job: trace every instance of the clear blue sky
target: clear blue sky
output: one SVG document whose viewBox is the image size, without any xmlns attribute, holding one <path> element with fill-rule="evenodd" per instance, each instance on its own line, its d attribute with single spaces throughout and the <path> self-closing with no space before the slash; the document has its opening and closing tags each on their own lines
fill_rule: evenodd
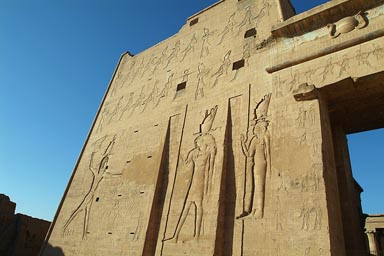
<svg viewBox="0 0 384 256">
<path fill-rule="evenodd" d="M 136 54 L 176 33 L 185 22 L 187 17 L 216 2 L 216 0 L 145 0 L 141 1 L 121 0 L 0 0 L 0 87 L 1 91 L 0 110 L 0 192 L 8 195 L 17 205 L 17 212 L 48 220 L 52 220 L 87 134 L 120 55 L 127 50 Z M 380 188 L 383 181 L 383 158 L 384 132 L 373 132 L 364 136 L 350 136 L 351 155 L 356 158 L 354 171 L 363 187 L 371 186 Z M 368 190 L 363 195 L 365 212 L 384 212 L 383 204 L 379 205 L 383 191 Z M 325 2 L 325 0 L 294 0 L 293 3 L 298 13 Z"/>
</svg>

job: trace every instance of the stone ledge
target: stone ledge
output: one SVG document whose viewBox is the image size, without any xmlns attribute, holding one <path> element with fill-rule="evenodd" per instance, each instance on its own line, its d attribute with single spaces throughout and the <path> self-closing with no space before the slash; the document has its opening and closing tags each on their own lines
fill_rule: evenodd
<svg viewBox="0 0 384 256">
<path fill-rule="evenodd" d="M 285 21 L 273 26 L 271 32 L 274 38 L 285 37 L 293 37 L 307 33 L 325 26 L 330 23 L 334 23 L 344 17 L 350 16 L 354 15 L 360 11 L 375 7 L 384 2 L 384 0 L 333 0 L 305 12 L 292 17 Z"/>
</svg>

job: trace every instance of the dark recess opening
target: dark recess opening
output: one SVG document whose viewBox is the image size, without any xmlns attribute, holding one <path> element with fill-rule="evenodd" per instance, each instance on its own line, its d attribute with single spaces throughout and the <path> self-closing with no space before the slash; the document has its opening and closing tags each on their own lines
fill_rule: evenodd
<svg viewBox="0 0 384 256">
<path fill-rule="evenodd" d="M 185 89 L 186 87 L 186 82 L 183 82 L 177 85 L 177 91 L 180 91 Z"/>
<path fill-rule="evenodd" d="M 256 37 L 257 32 L 255 28 L 254 28 L 247 30 L 244 36 L 244 38 L 248 38 L 254 36 L 252 37 Z"/>
<path fill-rule="evenodd" d="M 238 61 L 237 61 L 233 63 L 233 68 L 231 69 L 236 70 L 237 70 L 243 67 L 244 67 L 245 63 L 245 60 L 243 59 Z"/>
<path fill-rule="evenodd" d="M 192 26 L 198 23 L 198 18 L 196 18 L 190 21 L 190 26 Z"/>
</svg>

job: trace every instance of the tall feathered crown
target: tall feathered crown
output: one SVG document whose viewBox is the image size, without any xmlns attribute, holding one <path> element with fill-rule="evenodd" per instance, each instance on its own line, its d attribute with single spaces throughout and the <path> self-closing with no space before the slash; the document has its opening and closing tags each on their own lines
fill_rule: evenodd
<svg viewBox="0 0 384 256">
<path fill-rule="evenodd" d="M 267 94 L 256 104 L 256 106 L 254 110 L 254 120 L 253 118 L 254 124 L 255 124 L 260 121 L 266 121 L 268 110 L 271 98 L 271 93 Z"/>
<path fill-rule="evenodd" d="M 210 109 L 211 110 L 206 110 L 204 119 L 200 125 L 200 134 L 204 134 L 209 132 L 212 128 L 213 122 L 217 112 L 218 107 L 216 104 L 216 106 Z"/>
</svg>

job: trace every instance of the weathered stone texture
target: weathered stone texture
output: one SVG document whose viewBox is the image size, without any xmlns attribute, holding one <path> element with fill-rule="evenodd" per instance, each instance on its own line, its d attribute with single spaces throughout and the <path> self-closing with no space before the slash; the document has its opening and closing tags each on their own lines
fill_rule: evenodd
<svg viewBox="0 0 384 256">
<path fill-rule="evenodd" d="M 44 220 L 33 218 L 29 216 L 21 214 L 15 214 L 16 204 L 10 200 L 8 196 L 0 194 L 0 255 L 5 256 L 25 256 L 38 255 L 43 243 L 50 224 L 50 222 Z"/>
<path fill-rule="evenodd" d="M 345 134 L 384 126 L 383 45 L 384 1 L 335 0 L 295 17 L 288 1 L 246 0 L 225 0 L 191 17 L 176 35 L 135 56 L 123 53 L 90 132 L 48 237 L 49 244 L 61 248 L 66 255 L 330 255 L 358 255 L 365 249 L 354 183 L 346 153 Z M 42 255 L 51 255 L 48 247 Z"/>
</svg>

